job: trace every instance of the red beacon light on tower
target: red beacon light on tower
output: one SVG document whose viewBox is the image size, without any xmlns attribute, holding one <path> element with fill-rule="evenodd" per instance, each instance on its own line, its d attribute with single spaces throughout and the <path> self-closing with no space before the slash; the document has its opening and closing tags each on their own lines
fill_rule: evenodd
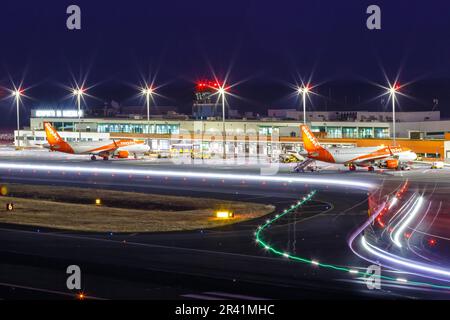
<svg viewBox="0 0 450 320">
<path fill-rule="evenodd" d="M 203 80 L 198 82 L 196 87 L 197 91 L 203 92 L 204 91 L 216 91 L 220 86 L 220 85 L 217 81 Z"/>
</svg>

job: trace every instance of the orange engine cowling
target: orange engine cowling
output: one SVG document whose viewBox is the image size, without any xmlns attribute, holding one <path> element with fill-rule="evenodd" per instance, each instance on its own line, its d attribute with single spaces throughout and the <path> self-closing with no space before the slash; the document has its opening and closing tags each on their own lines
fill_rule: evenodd
<svg viewBox="0 0 450 320">
<path fill-rule="evenodd" d="M 386 167 L 389 169 L 397 169 L 399 165 L 399 161 L 396 159 L 390 159 L 386 160 Z"/>
<path fill-rule="evenodd" d="M 117 157 L 120 158 L 128 158 L 129 156 L 129 152 L 124 150 L 125 151 L 120 151 L 117 153 Z"/>
</svg>

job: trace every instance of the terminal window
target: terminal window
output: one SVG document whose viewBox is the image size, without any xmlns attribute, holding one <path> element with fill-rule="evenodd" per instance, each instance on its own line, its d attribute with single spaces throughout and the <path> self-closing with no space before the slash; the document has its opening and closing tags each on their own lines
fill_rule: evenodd
<svg viewBox="0 0 450 320">
<path fill-rule="evenodd" d="M 370 128 L 359 128 L 358 131 L 358 137 L 361 138 L 373 138 L 374 134 L 373 133 L 373 128 L 369 127 Z"/>
<path fill-rule="evenodd" d="M 272 127 L 260 127 L 259 130 L 259 135 L 272 135 L 273 129 Z"/>
<path fill-rule="evenodd" d="M 345 138 L 357 138 L 358 136 L 358 131 L 356 127 L 343 127 L 342 130 L 342 136 Z"/>
<path fill-rule="evenodd" d="M 374 128 L 375 138 L 389 138 L 389 129 L 387 128 Z"/>
<path fill-rule="evenodd" d="M 426 157 L 428 158 L 432 158 L 437 159 L 441 158 L 441 157 L 440 153 L 426 153 Z"/>
<path fill-rule="evenodd" d="M 328 127 L 326 128 L 327 132 L 327 137 L 330 138 L 342 138 L 342 128 L 340 127 Z"/>
<path fill-rule="evenodd" d="M 149 125 L 143 124 L 98 124 L 98 132 L 103 133 L 139 133 L 162 134 L 179 134 L 179 124 L 153 124 Z"/>
</svg>

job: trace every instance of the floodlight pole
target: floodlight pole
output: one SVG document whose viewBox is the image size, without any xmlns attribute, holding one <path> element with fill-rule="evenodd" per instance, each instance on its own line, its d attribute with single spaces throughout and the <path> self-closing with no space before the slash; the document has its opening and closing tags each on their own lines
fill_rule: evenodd
<svg viewBox="0 0 450 320">
<path fill-rule="evenodd" d="M 20 110 L 19 106 L 20 92 L 18 91 L 16 91 L 15 100 L 16 98 L 16 103 L 17 121 L 17 140 L 18 146 L 20 149 Z"/>
<path fill-rule="evenodd" d="M 78 116 L 78 125 L 79 139 L 79 143 L 81 140 L 81 128 L 80 124 L 81 120 L 81 93 L 78 89 L 77 94 L 77 98 Z"/>
<path fill-rule="evenodd" d="M 150 131 L 150 94 L 149 89 L 147 89 L 146 96 L 147 115 L 147 136 L 149 135 Z M 148 141 L 147 142 L 148 144 Z"/>
<path fill-rule="evenodd" d="M 225 121 L 225 94 L 226 93 L 222 92 L 222 120 L 223 138 L 223 159 L 226 159 L 226 138 Z"/>
<path fill-rule="evenodd" d="M 396 124 L 395 107 L 395 91 L 392 95 L 392 110 L 393 128 L 393 146 L 396 146 Z"/>
<path fill-rule="evenodd" d="M 306 92 L 305 88 L 302 90 L 303 94 L 302 92 L 303 107 L 303 111 L 304 125 L 306 125 Z"/>
</svg>

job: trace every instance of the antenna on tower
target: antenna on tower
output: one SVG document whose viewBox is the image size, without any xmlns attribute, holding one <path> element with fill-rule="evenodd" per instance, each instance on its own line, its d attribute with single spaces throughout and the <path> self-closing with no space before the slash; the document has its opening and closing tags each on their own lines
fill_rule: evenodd
<svg viewBox="0 0 450 320">
<path fill-rule="evenodd" d="M 433 106 L 432 111 L 434 111 L 437 107 L 439 103 L 439 100 L 436 98 L 434 98 L 433 101 Z"/>
</svg>

